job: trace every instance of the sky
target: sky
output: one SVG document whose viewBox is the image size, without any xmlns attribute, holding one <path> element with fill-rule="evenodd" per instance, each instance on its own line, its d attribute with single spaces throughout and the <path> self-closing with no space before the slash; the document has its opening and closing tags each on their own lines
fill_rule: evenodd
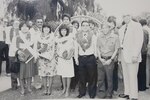
<svg viewBox="0 0 150 100">
<path fill-rule="evenodd" d="M 107 15 L 113 15 L 119 18 L 123 17 L 121 16 L 125 14 L 130 14 L 134 16 L 140 15 L 142 12 L 147 12 L 149 11 L 150 13 L 150 0 L 95 0 L 99 2 L 97 3 L 100 3 L 101 6 L 104 10 Z"/>
</svg>

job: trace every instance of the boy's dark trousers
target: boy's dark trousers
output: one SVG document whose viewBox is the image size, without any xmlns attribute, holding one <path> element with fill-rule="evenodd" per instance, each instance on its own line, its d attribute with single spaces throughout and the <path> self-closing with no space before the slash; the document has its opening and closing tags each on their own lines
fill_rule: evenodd
<svg viewBox="0 0 150 100">
<path fill-rule="evenodd" d="M 18 80 L 17 82 L 18 74 L 16 73 L 12 73 L 11 71 L 11 86 L 13 90 L 16 90 L 18 86 Z M 15 57 L 9 57 L 10 62 L 9 60 L 10 64 L 11 65 L 13 65 L 11 64 L 15 61 Z M 10 66 L 10 67 L 11 67 L 11 66 Z"/>
</svg>

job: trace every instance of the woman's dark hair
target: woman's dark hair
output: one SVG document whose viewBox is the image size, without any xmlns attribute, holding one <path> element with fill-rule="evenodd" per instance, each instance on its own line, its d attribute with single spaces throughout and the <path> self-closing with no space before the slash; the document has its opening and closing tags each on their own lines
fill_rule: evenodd
<svg viewBox="0 0 150 100">
<path fill-rule="evenodd" d="M 51 26 L 46 23 L 46 25 L 45 23 L 42 27 L 42 32 L 44 32 L 43 28 L 44 29 L 46 27 L 48 27 L 50 29 L 49 33 L 51 33 L 52 29 L 51 31 Z"/>
<path fill-rule="evenodd" d="M 76 23 L 77 23 L 78 29 L 79 27 L 79 22 L 75 20 L 76 21 L 74 21 L 71 23 L 72 25 Z"/>
<path fill-rule="evenodd" d="M 71 21 L 71 19 L 70 15 L 65 13 L 65 14 L 62 15 L 62 19 L 63 21 L 64 17 L 66 17 L 70 20 L 68 21 Z"/>
<path fill-rule="evenodd" d="M 123 20 L 122 25 L 122 26 L 126 24 L 125 23 Z"/>
<path fill-rule="evenodd" d="M 81 27 L 83 24 L 84 23 L 89 23 L 89 21 L 85 20 L 81 22 Z"/>
<path fill-rule="evenodd" d="M 24 25 L 25 25 L 30 29 L 29 25 L 25 22 L 24 21 L 20 23 L 19 25 L 19 29 L 20 31 L 23 26 Z"/>
<path fill-rule="evenodd" d="M 109 16 L 107 20 L 107 22 L 111 23 L 112 22 L 113 22 L 115 27 L 116 27 L 116 17 L 114 16 Z"/>
<path fill-rule="evenodd" d="M 141 19 L 139 22 L 142 26 L 147 25 L 147 23 L 146 19 Z"/>
<path fill-rule="evenodd" d="M 66 29 L 67 33 L 66 36 L 70 35 L 69 34 L 69 27 L 66 25 L 64 24 L 60 26 L 59 31 L 60 36 L 63 37 L 63 36 L 61 32 L 62 29 Z"/>
<path fill-rule="evenodd" d="M 96 24 L 93 20 L 89 20 L 89 23 L 94 24 L 92 25 L 96 26 Z"/>
</svg>

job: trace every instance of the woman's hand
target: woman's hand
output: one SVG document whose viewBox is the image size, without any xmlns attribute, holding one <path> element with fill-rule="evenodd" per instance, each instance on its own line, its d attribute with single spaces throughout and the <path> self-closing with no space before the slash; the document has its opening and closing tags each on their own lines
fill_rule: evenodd
<svg viewBox="0 0 150 100">
<path fill-rule="evenodd" d="M 69 52 L 69 54 L 67 58 L 67 60 L 69 60 L 73 57 L 75 50 L 72 48 Z"/>
<path fill-rule="evenodd" d="M 46 51 L 47 50 L 47 46 L 49 45 L 42 43 L 41 44 L 40 49 L 38 51 L 42 53 Z"/>
</svg>

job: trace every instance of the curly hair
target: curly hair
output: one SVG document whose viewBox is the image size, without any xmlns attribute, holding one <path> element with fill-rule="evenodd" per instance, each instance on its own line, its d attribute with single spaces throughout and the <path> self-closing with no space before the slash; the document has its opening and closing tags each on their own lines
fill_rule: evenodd
<svg viewBox="0 0 150 100">
<path fill-rule="evenodd" d="M 78 29 L 79 27 L 79 22 L 75 20 L 76 21 L 74 21 L 71 23 L 72 25 L 76 23 L 77 23 Z"/>
<path fill-rule="evenodd" d="M 44 32 L 43 28 L 44 29 L 46 27 L 48 27 L 50 29 L 49 33 L 53 32 L 52 31 L 51 26 L 47 23 L 45 23 L 42 27 L 42 32 Z"/>
<path fill-rule="evenodd" d="M 59 31 L 60 36 L 63 37 L 62 33 L 61 32 L 62 29 L 66 29 L 67 33 L 66 36 L 68 36 L 70 31 L 68 26 L 64 24 L 60 26 Z"/>
<path fill-rule="evenodd" d="M 19 30 L 21 30 L 21 29 L 25 24 L 30 30 L 29 24 L 28 26 L 27 22 L 23 21 L 19 24 Z"/>
<path fill-rule="evenodd" d="M 68 21 L 71 21 L 71 18 L 69 14 L 65 13 L 62 15 L 62 19 L 63 21 L 64 17 L 66 17 L 70 20 Z"/>
</svg>

